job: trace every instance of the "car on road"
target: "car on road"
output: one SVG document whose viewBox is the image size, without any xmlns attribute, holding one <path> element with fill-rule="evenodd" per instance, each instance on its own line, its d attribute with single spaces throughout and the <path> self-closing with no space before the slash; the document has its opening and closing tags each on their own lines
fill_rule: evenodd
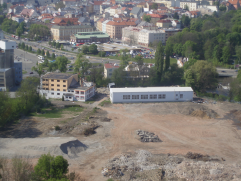
<svg viewBox="0 0 241 181">
<path fill-rule="evenodd" d="M 226 73 L 226 71 L 221 71 L 222 73 Z"/>
<path fill-rule="evenodd" d="M 52 50 L 52 52 L 55 52 L 55 50 Z"/>
<path fill-rule="evenodd" d="M 37 43 L 41 43 L 41 41 L 37 41 Z"/>
<path fill-rule="evenodd" d="M 31 74 L 33 74 L 33 72 L 28 73 Z"/>
</svg>

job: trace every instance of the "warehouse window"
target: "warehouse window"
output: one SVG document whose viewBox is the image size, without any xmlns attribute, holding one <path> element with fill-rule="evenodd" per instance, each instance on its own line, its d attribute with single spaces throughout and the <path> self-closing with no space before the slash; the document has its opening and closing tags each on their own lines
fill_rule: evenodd
<svg viewBox="0 0 241 181">
<path fill-rule="evenodd" d="M 141 99 L 148 99 L 148 95 L 141 95 Z"/>
<path fill-rule="evenodd" d="M 132 99 L 139 99 L 139 95 L 132 95 Z"/>
<path fill-rule="evenodd" d="M 158 99 L 165 99 L 166 97 L 166 95 L 164 94 L 159 94 L 158 97 Z"/>
<path fill-rule="evenodd" d="M 57 93 L 57 95 L 60 95 L 60 93 Z"/>
<path fill-rule="evenodd" d="M 123 95 L 123 99 L 130 99 L 130 95 Z"/>
<path fill-rule="evenodd" d="M 183 94 L 180 94 L 180 98 L 183 98 Z"/>
<path fill-rule="evenodd" d="M 150 99 L 157 99 L 157 95 L 155 94 L 150 94 Z"/>
</svg>

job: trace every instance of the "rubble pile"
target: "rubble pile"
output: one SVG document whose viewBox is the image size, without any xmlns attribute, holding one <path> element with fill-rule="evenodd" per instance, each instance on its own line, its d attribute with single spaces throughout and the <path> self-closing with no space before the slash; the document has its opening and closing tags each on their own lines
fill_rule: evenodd
<svg viewBox="0 0 241 181">
<path fill-rule="evenodd" d="M 102 170 L 102 175 L 107 177 L 116 178 L 121 178 L 119 177 L 123 176 L 123 172 L 128 171 L 132 171 L 137 172 L 145 170 L 151 170 L 159 168 L 157 167 L 159 166 L 148 161 L 148 157 L 149 159 L 152 155 L 151 153 L 145 150 L 138 150 L 134 155 L 130 154 L 121 154 L 121 155 L 116 157 L 109 161 L 109 162 Z"/>
<path fill-rule="evenodd" d="M 140 135 L 140 141 L 143 142 L 161 142 L 161 141 L 158 136 L 153 133 L 148 132 L 146 131 L 140 130 L 136 130 L 136 133 L 139 137 Z"/>
</svg>

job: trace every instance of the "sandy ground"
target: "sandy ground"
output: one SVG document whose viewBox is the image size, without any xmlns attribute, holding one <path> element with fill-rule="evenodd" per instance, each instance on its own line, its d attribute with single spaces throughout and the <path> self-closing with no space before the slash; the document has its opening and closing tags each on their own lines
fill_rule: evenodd
<svg viewBox="0 0 241 181">
<path fill-rule="evenodd" d="M 137 104 L 116 104 L 104 107 L 100 107 L 105 114 L 104 116 L 112 120 L 109 122 L 97 121 L 100 126 L 96 131 L 96 134 L 87 137 L 77 134 L 73 131 L 60 136 L 67 137 L 75 137 L 82 143 L 87 146 L 86 150 L 79 152 L 75 158 L 66 157 L 70 164 L 70 170 L 78 172 L 88 181 L 105 181 L 108 179 L 101 175 L 101 170 L 110 159 L 122 153 L 133 152 L 142 149 L 149 151 L 154 154 L 168 153 L 173 154 L 185 154 L 188 152 L 194 152 L 203 154 L 207 154 L 211 156 L 217 156 L 226 160 L 225 163 L 230 164 L 240 162 L 241 146 L 241 131 L 237 129 L 239 125 L 235 125 L 229 114 L 231 110 L 240 110 L 241 105 L 231 103 L 203 104 L 198 104 L 189 102 L 183 103 L 159 103 Z M 217 113 L 219 117 L 210 119 L 191 116 L 182 114 L 183 110 L 191 108 L 198 108 L 202 106 L 211 109 Z M 139 129 L 155 133 L 163 142 L 143 143 L 138 140 L 135 131 Z M 44 131 L 49 120 L 45 120 L 46 124 L 42 122 L 41 124 L 36 123 L 35 130 L 41 132 L 33 137 L 49 137 Z M 90 105 L 86 105 L 86 110 L 90 110 L 98 105 L 101 100 Z M 48 123 L 52 128 L 54 124 Z M 57 137 L 58 135 L 52 135 Z M 67 117 L 61 118 L 66 119 Z"/>
</svg>

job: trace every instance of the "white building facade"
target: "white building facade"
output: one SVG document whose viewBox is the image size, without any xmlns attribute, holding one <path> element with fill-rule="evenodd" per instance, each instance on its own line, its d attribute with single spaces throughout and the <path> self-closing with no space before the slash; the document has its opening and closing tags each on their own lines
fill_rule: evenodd
<svg viewBox="0 0 241 181">
<path fill-rule="evenodd" d="M 141 29 L 143 30 L 139 31 L 138 40 L 138 44 L 143 46 L 147 46 L 148 47 L 150 43 L 158 42 L 161 41 L 164 45 L 165 41 L 165 31 L 161 30 L 151 30 Z"/>
<path fill-rule="evenodd" d="M 110 99 L 112 103 L 127 103 L 158 102 L 183 102 L 192 101 L 193 99 L 193 91 L 191 87 L 148 87 L 142 88 L 144 87 L 140 87 L 136 88 L 110 88 Z"/>
<path fill-rule="evenodd" d="M 180 3 L 180 7 L 183 9 L 187 8 L 185 7 L 188 6 L 189 11 L 196 11 L 198 8 L 198 2 L 192 1 L 183 1 L 181 2 Z"/>
</svg>

